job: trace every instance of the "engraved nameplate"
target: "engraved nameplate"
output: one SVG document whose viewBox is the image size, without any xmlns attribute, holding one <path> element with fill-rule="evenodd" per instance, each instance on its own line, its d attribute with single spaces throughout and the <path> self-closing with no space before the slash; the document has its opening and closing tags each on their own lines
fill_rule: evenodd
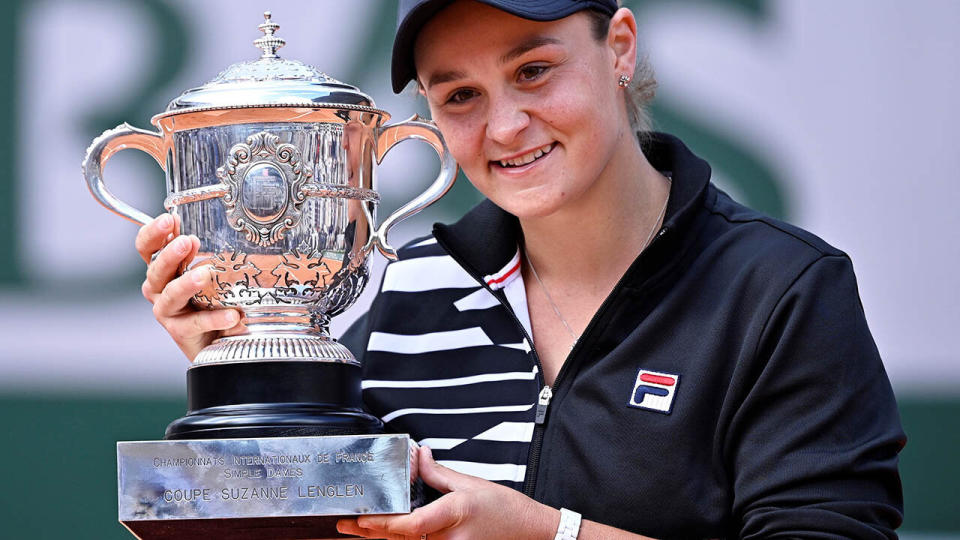
<svg viewBox="0 0 960 540">
<path fill-rule="evenodd" d="M 410 511 L 410 481 L 409 438 L 406 434 L 373 435 L 128 442 L 117 443 L 119 515 L 120 522 L 223 518 L 247 518 L 405 513 Z"/>
</svg>

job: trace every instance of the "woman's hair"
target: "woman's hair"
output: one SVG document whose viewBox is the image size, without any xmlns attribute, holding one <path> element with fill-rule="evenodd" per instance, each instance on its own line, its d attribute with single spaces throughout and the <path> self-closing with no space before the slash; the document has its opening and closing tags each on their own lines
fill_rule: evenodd
<svg viewBox="0 0 960 540">
<path fill-rule="evenodd" d="M 654 97 L 657 84 L 652 68 L 646 55 L 638 58 L 632 79 L 625 90 L 626 104 L 631 125 L 634 131 L 642 135 L 650 131 L 652 126 L 647 107 Z M 598 41 L 603 41 L 607 37 L 612 16 L 596 10 L 588 9 L 584 11 L 590 20 L 593 37 Z"/>
</svg>

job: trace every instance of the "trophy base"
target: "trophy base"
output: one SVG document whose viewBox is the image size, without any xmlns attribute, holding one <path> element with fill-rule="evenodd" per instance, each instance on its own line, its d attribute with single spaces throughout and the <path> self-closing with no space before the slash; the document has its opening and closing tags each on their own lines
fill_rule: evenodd
<svg viewBox="0 0 960 540">
<path fill-rule="evenodd" d="M 164 439 L 170 440 L 316 436 L 321 435 L 353 435 L 383 433 L 383 426 L 379 419 L 362 411 L 360 389 L 361 372 L 359 366 L 348 363 L 297 361 L 267 361 L 220 364 L 195 365 L 187 371 L 188 414 L 168 425 Z"/>
<path fill-rule="evenodd" d="M 119 519 L 138 539 L 193 539 L 228 538 L 246 540 L 344 538 L 335 530 L 338 518 L 365 514 L 406 513 L 423 497 L 419 484 L 411 485 L 411 444 L 408 435 L 384 434 L 381 421 L 361 410 L 361 369 L 354 363 L 295 361 L 264 361 L 191 366 L 187 373 L 188 414 L 168 425 L 164 441 L 118 442 Z"/>
<path fill-rule="evenodd" d="M 310 437 L 275 437 L 244 439 L 219 439 L 121 442 L 117 444 L 119 521 L 137 537 L 145 540 L 226 538 L 254 540 L 343 538 L 335 529 L 338 518 L 357 515 L 405 513 L 411 510 L 411 446 L 407 435 L 383 434 Z"/>
</svg>

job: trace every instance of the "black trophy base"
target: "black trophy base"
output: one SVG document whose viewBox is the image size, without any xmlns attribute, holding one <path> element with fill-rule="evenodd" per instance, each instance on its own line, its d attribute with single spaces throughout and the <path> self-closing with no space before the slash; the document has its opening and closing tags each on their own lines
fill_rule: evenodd
<svg viewBox="0 0 960 540">
<path fill-rule="evenodd" d="M 384 432 L 380 419 L 361 411 L 361 375 L 359 366 L 343 363 L 299 361 L 264 361 L 259 362 L 199 365 L 190 368 L 187 373 L 188 414 L 168 425 L 164 438 L 169 440 L 246 438 L 376 434 Z"/>
</svg>

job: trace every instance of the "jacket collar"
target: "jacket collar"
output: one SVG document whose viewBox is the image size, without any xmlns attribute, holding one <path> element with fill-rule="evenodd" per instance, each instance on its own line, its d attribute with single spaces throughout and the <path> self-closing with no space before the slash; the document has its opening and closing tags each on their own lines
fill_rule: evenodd
<svg viewBox="0 0 960 540">
<path fill-rule="evenodd" d="M 502 277 L 510 272 L 517 261 L 518 247 L 522 232 L 518 219 L 486 199 L 455 223 L 448 225 L 436 223 L 433 232 L 439 243 L 469 271 L 487 281 L 489 277 Z M 711 171 L 708 163 L 695 155 L 676 137 L 662 133 L 651 133 L 644 143 L 644 152 L 647 158 L 656 169 L 672 176 L 670 192 L 663 228 L 670 231 L 673 238 L 682 238 L 684 230 L 690 227 L 697 208 L 701 207 L 707 192 Z"/>
</svg>

